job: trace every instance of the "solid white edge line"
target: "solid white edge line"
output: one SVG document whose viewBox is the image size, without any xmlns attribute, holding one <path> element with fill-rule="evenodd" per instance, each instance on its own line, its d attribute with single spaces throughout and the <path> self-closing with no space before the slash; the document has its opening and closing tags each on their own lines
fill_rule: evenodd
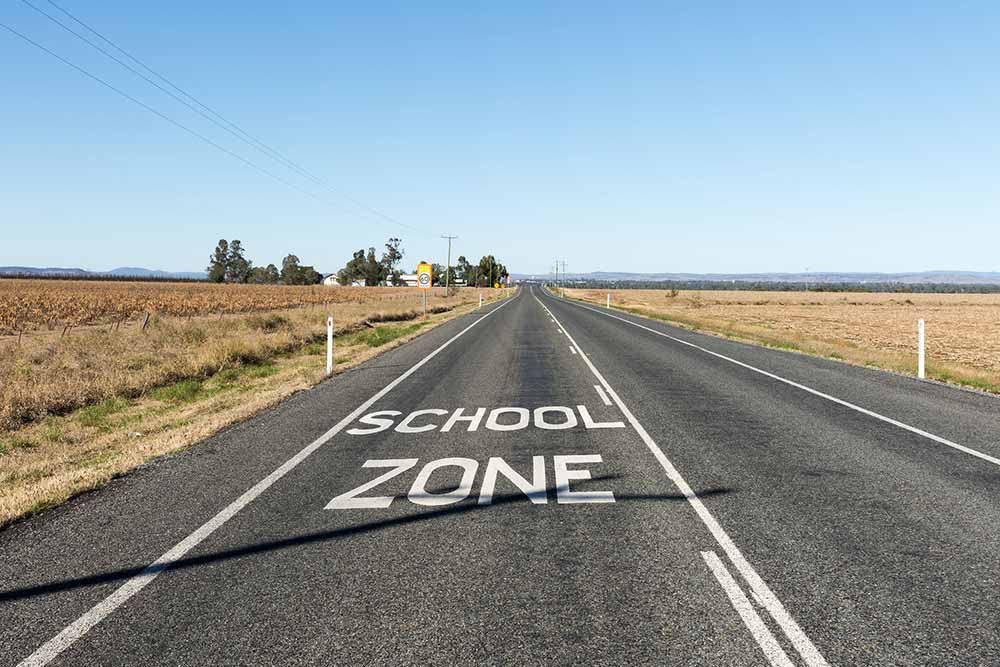
<svg viewBox="0 0 1000 667">
<path fill-rule="evenodd" d="M 770 664 L 775 667 L 795 667 L 784 650 L 752 605 L 744 592 L 734 579 L 717 554 L 713 551 L 702 551 L 701 555 L 729 599 L 733 607 L 739 615 L 747 628 L 751 633 Z"/>
<path fill-rule="evenodd" d="M 690 504 L 717 542 L 757 596 L 760 602 L 768 611 L 810 667 L 828 667 L 828 663 L 776 596 L 753 568 L 736 545 L 705 506 L 652 438 L 593 364 L 586 354 L 581 357 L 663 468 L 667 475 Z M 554 318 L 555 317 L 532 291 L 533 298 Z"/>
<path fill-rule="evenodd" d="M 624 318 L 572 301 L 564 300 L 568 303 L 629 324 L 703 352 L 814 395 L 876 419 L 996 465 L 1000 466 L 1000 459 L 926 431 L 828 394 L 708 349 Z"/>
<path fill-rule="evenodd" d="M 40 667 L 46 665 L 153 580 L 162 572 L 205 539 L 344 428 L 355 420 L 374 404 L 452 343 L 485 319 L 515 299 L 511 298 L 504 301 L 437 348 L 362 404 L 325 433 L 304 448 L 274 471 L 251 488 L 138 574 L 130 578 L 116 590 L 19 663 L 17 667 Z"/>
<path fill-rule="evenodd" d="M 600 385 L 594 385 L 595 389 L 602 401 L 606 406 L 612 406 L 612 403 L 603 389 Z"/>
</svg>

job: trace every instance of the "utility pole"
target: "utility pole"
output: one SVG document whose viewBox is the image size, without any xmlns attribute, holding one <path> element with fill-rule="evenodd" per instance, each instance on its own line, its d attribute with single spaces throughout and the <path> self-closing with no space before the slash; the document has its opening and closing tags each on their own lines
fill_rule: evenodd
<svg viewBox="0 0 1000 667">
<path fill-rule="evenodd" d="M 443 238 L 448 240 L 448 248 L 446 272 L 446 292 L 445 297 L 448 298 L 450 291 L 450 262 L 451 248 L 452 240 L 459 238 L 455 236 L 442 235 L 442 239 Z"/>
</svg>

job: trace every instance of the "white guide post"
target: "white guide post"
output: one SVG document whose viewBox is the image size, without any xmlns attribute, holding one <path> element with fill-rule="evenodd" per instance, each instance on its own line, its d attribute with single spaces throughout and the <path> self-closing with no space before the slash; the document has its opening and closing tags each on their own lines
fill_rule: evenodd
<svg viewBox="0 0 1000 667">
<path fill-rule="evenodd" d="M 327 322 L 327 353 L 326 372 L 327 376 L 331 376 L 333 369 L 333 317 L 328 315 Z"/>
<path fill-rule="evenodd" d="M 607 302 L 606 306 L 609 310 L 610 308 L 610 293 L 608 293 L 607 296 Z"/>
<path fill-rule="evenodd" d="M 923 319 L 918 319 L 918 377 L 921 379 L 925 379 L 925 324 Z"/>
<path fill-rule="evenodd" d="M 479 298 L 479 306 L 478 306 L 481 310 L 482 304 L 482 294 L 480 291 Z"/>
</svg>

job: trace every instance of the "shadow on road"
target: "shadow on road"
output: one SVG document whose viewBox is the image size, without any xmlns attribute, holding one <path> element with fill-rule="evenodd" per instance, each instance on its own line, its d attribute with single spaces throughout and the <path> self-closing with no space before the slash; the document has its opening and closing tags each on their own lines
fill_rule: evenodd
<svg viewBox="0 0 1000 667">
<path fill-rule="evenodd" d="M 491 505 L 480 505 L 471 498 L 455 505 L 332 530 L 313 532 L 298 536 L 196 556 L 187 557 L 168 563 L 119 569 L 87 576 L 65 579 L 37 585 L 0 591 L 0 602 L 14 601 L 125 580 L 138 575 L 153 575 L 169 570 L 178 570 L 301 546 L 332 541 L 342 538 L 474 512 L 487 511 L 504 505 L 527 502 L 525 494 L 495 495 Z M 616 494 L 615 501 L 642 502 L 685 501 L 686 497 L 681 494 Z M 694 493 L 699 499 L 734 493 L 733 488 L 708 488 Z M 616 474 L 579 481 L 576 485 L 617 478 Z M 555 499 L 555 490 L 551 488 L 546 491 L 550 502 Z M 438 493 L 453 490 L 449 488 L 431 492 Z M 400 500 L 406 496 L 396 496 Z"/>
</svg>

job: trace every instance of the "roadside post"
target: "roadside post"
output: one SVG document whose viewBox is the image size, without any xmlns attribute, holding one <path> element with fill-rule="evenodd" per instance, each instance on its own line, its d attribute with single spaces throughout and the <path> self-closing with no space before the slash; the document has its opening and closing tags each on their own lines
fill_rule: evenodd
<svg viewBox="0 0 1000 667">
<path fill-rule="evenodd" d="M 432 285 L 432 266 L 425 262 L 420 262 L 417 267 L 418 287 L 422 290 L 423 316 L 427 318 L 427 290 L 431 289 Z"/>
<path fill-rule="evenodd" d="M 327 317 L 327 351 L 326 372 L 327 376 L 331 376 L 333 369 L 333 319 L 332 315 Z"/>
<path fill-rule="evenodd" d="M 481 309 L 482 305 L 482 293 L 480 290 L 479 297 L 479 304 L 478 308 Z"/>
<path fill-rule="evenodd" d="M 607 298 L 606 305 L 607 309 L 610 309 L 610 293 L 607 294 Z"/>
<path fill-rule="evenodd" d="M 918 319 L 918 375 L 919 379 L 925 379 L 925 323 L 923 319 Z"/>
</svg>

